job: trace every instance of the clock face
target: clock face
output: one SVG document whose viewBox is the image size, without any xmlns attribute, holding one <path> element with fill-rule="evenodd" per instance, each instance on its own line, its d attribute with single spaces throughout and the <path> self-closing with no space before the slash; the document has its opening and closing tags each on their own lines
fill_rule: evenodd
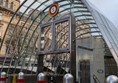
<svg viewBox="0 0 118 83">
<path fill-rule="evenodd" d="M 49 15 L 53 17 L 57 15 L 59 10 L 59 8 L 58 3 L 53 3 L 50 7 L 48 13 Z"/>
</svg>

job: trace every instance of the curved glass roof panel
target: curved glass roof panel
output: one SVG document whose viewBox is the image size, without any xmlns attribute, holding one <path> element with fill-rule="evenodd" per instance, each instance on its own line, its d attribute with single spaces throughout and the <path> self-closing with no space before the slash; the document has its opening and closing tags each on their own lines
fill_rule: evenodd
<svg viewBox="0 0 118 83">
<path fill-rule="evenodd" d="M 58 0 L 54 1 L 42 0 L 43 1 L 35 0 L 32 1 L 28 0 L 23 1 L 18 9 L 14 14 L 11 19 L 5 33 L 3 40 L 1 44 L 1 48 L 2 50 L 5 44 L 7 47 L 6 53 L 5 56 L 7 57 L 11 57 L 10 63 L 7 64 L 8 68 L 7 73 L 12 73 L 16 72 L 16 69 L 19 68 L 25 72 L 26 73 L 30 74 L 37 73 L 36 71 L 37 67 L 35 63 L 37 63 L 37 53 L 40 39 L 39 38 L 40 32 L 39 34 L 40 26 L 40 25 L 45 24 L 51 23 L 54 19 L 59 19 L 69 15 L 70 14 L 74 15 L 74 16 L 76 20 L 76 40 L 83 38 L 95 36 L 93 37 L 102 37 L 102 36 L 101 32 L 96 23 L 96 22 L 93 17 L 87 6 L 80 0 L 75 0 L 72 2 L 64 0 Z M 61 64 L 57 62 L 61 62 L 62 64 L 64 60 L 65 62 L 66 63 L 60 66 L 64 69 L 65 69 L 65 73 L 69 71 L 69 63 L 70 57 L 68 53 L 63 53 L 65 54 L 57 54 L 59 55 L 58 57 L 55 55 L 49 55 L 44 57 L 44 71 L 49 72 L 47 71 L 51 71 L 51 73 L 55 73 L 56 69 L 55 71 L 56 66 L 55 63 L 56 61 L 59 65 Z M 54 17 L 49 16 L 48 13 L 49 8 L 52 3 L 53 3 L 56 2 L 59 4 L 59 10 L 58 14 Z M 6 59 L 8 58 L 5 58 L 5 59 L 2 65 L 1 64 L 2 67 L 6 66 Z M 67 39 L 60 43 L 63 44 L 63 47 Z M 15 18 L 17 17 L 18 20 L 13 24 Z M 50 40 L 47 40 L 47 42 L 50 42 Z M 11 69 L 14 68 L 14 69 L 12 72 Z M 49 32 L 50 30 L 50 29 L 46 31 Z M 12 65 L 13 62 L 15 66 Z M 62 26 L 64 25 L 60 25 L 58 26 Z M 113 35 L 111 35 L 114 39 Z M 111 39 L 109 40 L 114 40 L 112 39 Z M 3 69 L 0 70 L 3 71 Z"/>
</svg>

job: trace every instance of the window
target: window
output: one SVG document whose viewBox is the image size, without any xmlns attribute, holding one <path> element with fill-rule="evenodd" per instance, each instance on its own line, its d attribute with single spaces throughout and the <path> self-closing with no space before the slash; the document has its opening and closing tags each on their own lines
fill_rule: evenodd
<svg viewBox="0 0 118 83">
<path fill-rule="evenodd" d="M 2 20 L 2 13 L 0 11 L 0 20 Z"/>
<path fill-rule="evenodd" d="M 13 2 L 11 2 L 10 9 L 13 10 Z"/>
<path fill-rule="evenodd" d="M 1 43 L 2 31 L 2 26 L 0 26 L 0 41 Z"/>
<path fill-rule="evenodd" d="M 3 5 L 3 0 L 0 0 L 0 5 Z"/>
<path fill-rule="evenodd" d="M 8 0 L 6 0 L 6 2 L 5 7 L 8 8 Z"/>
</svg>

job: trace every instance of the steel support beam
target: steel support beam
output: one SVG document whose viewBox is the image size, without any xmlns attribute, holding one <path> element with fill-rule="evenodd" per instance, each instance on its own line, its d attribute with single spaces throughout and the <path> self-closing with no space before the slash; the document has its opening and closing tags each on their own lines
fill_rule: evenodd
<svg viewBox="0 0 118 83">
<path fill-rule="evenodd" d="M 43 61 L 44 55 L 38 55 L 37 62 L 37 74 L 38 74 L 42 72 L 43 72 L 43 66 L 44 68 Z"/>
<path fill-rule="evenodd" d="M 74 83 L 76 83 L 76 27 L 75 23 L 76 25 L 75 18 L 73 15 L 71 15 L 70 20 L 70 61 L 71 59 L 70 66 L 70 71 L 74 78 Z"/>
</svg>

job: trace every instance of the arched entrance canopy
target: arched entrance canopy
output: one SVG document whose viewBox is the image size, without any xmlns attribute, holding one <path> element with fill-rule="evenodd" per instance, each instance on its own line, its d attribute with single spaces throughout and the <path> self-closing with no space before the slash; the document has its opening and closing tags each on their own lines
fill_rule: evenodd
<svg viewBox="0 0 118 83">
<path fill-rule="evenodd" d="M 46 0 L 39 1 L 41 0 L 32 0 L 32 3 L 31 0 L 24 0 L 19 7 L 12 17 L 6 30 L 6 32 L 3 38 L 3 40 L 1 44 L 1 49 L 3 49 L 4 45 L 5 45 L 7 49 L 6 51 L 6 55 L 4 56 L 9 57 L 7 56 L 11 57 L 10 63 L 8 63 L 6 61 L 7 58 L 6 57 L 3 63 L 2 66 L 5 66 L 6 64 L 7 63 L 8 67 L 7 73 L 12 72 L 12 73 L 17 71 L 16 70 L 12 71 L 9 69 L 13 68 L 17 68 L 17 66 L 20 66 L 22 71 L 22 68 L 23 70 L 25 65 L 25 73 L 27 73 L 27 68 L 28 70 L 30 66 L 31 71 L 34 71 L 37 64 L 34 63 L 37 63 L 37 57 L 36 53 L 38 50 L 38 41 L 40 41 L 39 38 L 39 29 L 41 24 L 45 24 L 51 22 L 55 19 L 59 19 L 64 17 L 65 16 L 70 14 L 74 15 L 74 16 L 76 20 L 76 40 L 80 40 L 79 39 L 88 37 L 92 36 L 97 37 L 101 37 L 101 34 L 94 20 L 94 19 L 86 6 L 81 0 L 75 0 L 71 2 L 70 0 L 58 0 L 54 1 Z M 55 55 L 51 56 L 53 57 L 48 56 L 44 57 L 44 63 L 48 68 L 49 69 L 44 69 L 45 71 L 52 70 L 52 72 L 55 72 L 55 69 L 51 67 L 54 66 L 56 61 L 58 66 L 60 63 L 57 62 L 65 63 L 64 64 L 60 66 L 66 71 L 64 72 L 68 72 L 69 68 L 69 61 L 68 53 L 65 54 L 59 54 L 59 57 L 55 57 Z M 59 10 L 58 14 L 54 17 L 49 16 L 48 13 L 49 8 L 52 3 L 54 3 L 55 2 L 59 4 Z M 14 23 L 14 19 L 17 19 L 16 23 L 15 21 Z M 62 74 L 65 73 L 60 71 L 61 75 Z M 13 63 L 16 66 L 12 66 Z M 64 35 L 63 33 L 62 38 Z M 66 40 L 62 42 L 64 42 L 67 40 L 65 39 Z M 3 71 L 3 69 L 0 70 Z M 61 34 L 61 29 L 60 32 Z M 66 27 L 65 25 L 64 27 Z M 51 64 L 52 62 L 52 66 Z M 59 59 L 60 58 L 62 59 Z"/>
</svg>

